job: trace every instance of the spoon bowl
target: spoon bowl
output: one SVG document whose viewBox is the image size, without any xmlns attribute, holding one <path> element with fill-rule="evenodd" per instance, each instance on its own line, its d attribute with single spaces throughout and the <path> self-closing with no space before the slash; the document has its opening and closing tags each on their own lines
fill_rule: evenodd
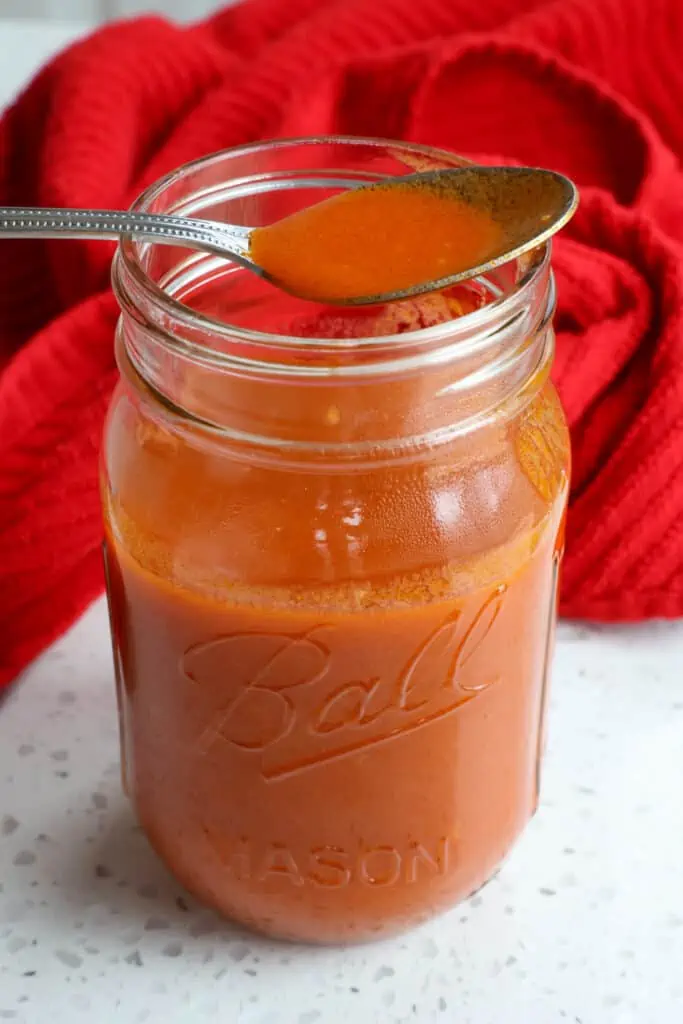
<svg viewBox="0 0 683 1024">
<path fill-rule="evenodd" d="M 411 181 L 437 185 L 451 199 L 486 213 L 501 230 L 498 242 L 476 266 L 466 268 L 431 281 L 375 297 L 375 302 L 405 299 L 418 294 L 445 289 L 488 272 L 539 247 L 565 226 L 576 212 L 579 200 L 578 190 L 572 181 L 559 173 L 537 168 L 474 166 L 412 175 Z M 364 296 L 362 302 L 373 301 Z"/>
</svg>

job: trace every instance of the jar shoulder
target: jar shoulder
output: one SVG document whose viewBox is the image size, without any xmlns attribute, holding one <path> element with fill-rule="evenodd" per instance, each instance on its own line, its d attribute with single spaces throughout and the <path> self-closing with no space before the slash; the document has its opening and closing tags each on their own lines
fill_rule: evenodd
<svg viewBox="0 0 683 1024">
<path fill-rule="evenodd" d="M 452 563 L 466 565 L 532 535 L 541 528 L 558 529 L 566 500 L 570 464 L 568 431 L 556 390 L 549 382 L 518 417 L 414 458 L 374 465 L 337 467 L 295 466 L 277 458 L 268 464 L 235 456 L 233 451 L 196 431 L 181 430 L 121 384 L 115 394 L 106 427 L 102 463 L 102 488 L 108 530 L 131 555 L 157 573 L 172 565 L 201 576 L 277 585 L 320 584 L 405 574 Z"/>
</svg>

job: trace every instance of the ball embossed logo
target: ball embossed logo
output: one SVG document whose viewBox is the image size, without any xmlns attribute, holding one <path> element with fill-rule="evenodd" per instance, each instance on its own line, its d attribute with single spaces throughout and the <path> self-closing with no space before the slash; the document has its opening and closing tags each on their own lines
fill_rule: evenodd
<svg viewBox="0 0 683 1024">
<path fill-rule="evenodd" d="M 381 638 L 376 643 L 371 666 L 367 658 L 358 678 L 347 678 L 339 666 L 350 662 L 348 645 L 342 653 L 335 648 L 340 626 L 322 622 L 302 634 L 238 632 L 192 645 L 181 658 L 181 672 L 196 686 L 221 677 L 227 682 L 199 740 L 203 753 L 220 743 L 257 758 L 260 771 L 265 780 L 276 780 L 381 743 L 386 743 L 457 711 L 497 681 L 498 675 L 479 658 L 484 640 L 490 635 L 503 606 L 507 586 L 499 585 L 478 606 L 455 610 L 421 641 L 399 657 L 396 669 L 386 671 Z"/>
</svg>

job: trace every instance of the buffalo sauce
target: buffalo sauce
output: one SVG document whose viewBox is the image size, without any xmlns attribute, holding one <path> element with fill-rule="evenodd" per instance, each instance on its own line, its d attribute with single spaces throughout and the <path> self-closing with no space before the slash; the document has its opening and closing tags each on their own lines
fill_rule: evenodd
<svg viewBox="0 0 683 1024">
<path fill-rule="evenodd" d="M 320 301 L 345 301 L 395 292 L 447 277 L 483 263 L 495 251 L 502 238 L 502 229 L 485 210 L 452 197 L 446 188 L 434 183 L 402 186 L 392 183 L 391 187 L 376 186 L 345 192 L 252 232 L 250 256 L 277 284 L 299 296 Z"/>
<path fill-rule="evenodd" d="M 195 368 L 175 373 L 181 397 L 168 406 L 142 380 L 119 344 L 123 377 L 109 413 L 103 458 L 107 577 L 121 722 L 124 782 L 154 847 L 189 889 L 227 915 L 268 934 L 317 942 L 353 941 L 386 935 L 416 924 L 471 893 L 490 877 L 536 807 L 545 692 L 567 489 L 568 439 L 560 405 L 546 374 L 512 410 L 447 441 L 411 447 L 410 438 L 438 436 L 434 426 L 473 400 L 448 387 L 453 371 L 441 365 L 396 381 L 379 379 L 344 388 L 326 379 L 238 379 Z M 398 332 L 467 313 L 480 303 L 468 290 L 350 319 L 348 331 L 333 310 L 296 319 L 301 334 L 355 338 L 359 321 L 367 333 L 386 333 L 386 316 Z M 223 433 L 180 411 L 221 399 L 229 428 Z M 219 286 L 192 296 L 194 308 L 222 317 Z M 501 401 L 497 379 L 477 406 L 488 410 Z M 317 455 L 327 441 L 350 448 L 351 456 Z M 254 436 L 267 428 L 285 440 L 264 446 Z"/>
</svg>

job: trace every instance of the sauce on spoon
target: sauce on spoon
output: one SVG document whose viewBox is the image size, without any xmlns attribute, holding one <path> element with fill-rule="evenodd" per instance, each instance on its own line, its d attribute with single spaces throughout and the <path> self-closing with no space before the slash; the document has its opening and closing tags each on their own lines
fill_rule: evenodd
<svg viewBox="0 0 683 1024">
<path fill-rule="evenodd" d="M 250 255 L 280 287 L 303 298 L 321 302 L 341 302 L 408 289 L 461 272 L 486 261 L 499 251 L 505 232 L 487 210 L 460 200 L 443 177 L 427 181 L 383 184 L 350 190 L 252 232 Z"/>
</svg>

